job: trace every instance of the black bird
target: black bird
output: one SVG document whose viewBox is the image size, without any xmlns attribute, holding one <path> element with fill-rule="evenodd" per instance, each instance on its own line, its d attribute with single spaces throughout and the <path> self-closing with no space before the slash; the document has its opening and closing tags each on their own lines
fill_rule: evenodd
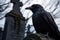
<svg viewBox="0 0 60 40">
<path fill-rule="evenodd" d="M 53 18 L 49 12 L 45 11 L 43 7 L 41 5 L 37 4 L 33 4 L 31 7 L 27 7 L 26 9 L 30 9 L 33 13 L 32 17 L 33 23 L 34 26 L 37 33 L 47 34 L 48 32 L 48 36 L 55 39 L 56 40 L 60 40 L 60 36 L 58 28 Z"/>
</svg>

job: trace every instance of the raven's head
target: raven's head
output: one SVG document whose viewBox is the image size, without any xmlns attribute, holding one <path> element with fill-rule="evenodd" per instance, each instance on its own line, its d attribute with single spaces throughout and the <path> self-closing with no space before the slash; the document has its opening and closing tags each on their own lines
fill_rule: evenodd
<svg viewBox="0 0 60 40">
<path fill-rule="evenodd" d="M 26 9 L 29 9 L 34 12 L 36 11 L 40 11 L 44 9 L 43 8 L 41 5 L 37 4 L 33 4 L 31 7 L 27 7 Z"/>
</svg>

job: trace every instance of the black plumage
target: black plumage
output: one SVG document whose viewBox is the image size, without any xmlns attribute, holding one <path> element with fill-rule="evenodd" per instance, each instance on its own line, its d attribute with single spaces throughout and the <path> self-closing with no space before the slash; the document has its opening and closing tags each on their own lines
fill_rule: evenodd
<svg viewBox="0 0 60 40">
<path fill-rule="evenodd" d="M 25 8 L 27 9 L 30 9 L 33 13 L 32 17 L 33 23 L 34 26 L 37 33 L 47 34 L 47 32 L 49 36 L 56 39 L 56 40 L 60 40 L 60 36 L 58 28 L 53 18 L 49 12 L 45 11 L 43 7 L 42 6 L 38 4 L 35 4 L 30 7 Z"/>
</svg>

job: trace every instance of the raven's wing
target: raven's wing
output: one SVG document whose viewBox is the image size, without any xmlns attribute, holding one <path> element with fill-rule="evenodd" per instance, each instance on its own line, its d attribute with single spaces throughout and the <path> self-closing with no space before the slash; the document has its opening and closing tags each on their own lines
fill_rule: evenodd
<svg viewBox="0 0 60 40">
<path fill-rule="evenodd" d="M 47 12 L 42 14 L 44 15 L 42 16 L 44 19 L 49 25 L 52 29 L 52 30 L 58 32 L 58 28 L 53 18 L 50 13 Z M 55 29 L 53 29 L 53 28 L 54 28 Z"/>
<path fill-rule="evenodd" d="M 60 33 L 56 24 L 53 18 L 50 13 L 47 12 L 42 14 L 44 15 L 42 16 L 46 22 L 47 22 L 49 26 L 47 27 L 50 27 L 51 30 L 49 31 L 51 32 L 49 36 L 51 36 L 52 38 L 52 36 L 56 38 L 54 39 L 59 39 L 60 40 Z"/>
</svg>

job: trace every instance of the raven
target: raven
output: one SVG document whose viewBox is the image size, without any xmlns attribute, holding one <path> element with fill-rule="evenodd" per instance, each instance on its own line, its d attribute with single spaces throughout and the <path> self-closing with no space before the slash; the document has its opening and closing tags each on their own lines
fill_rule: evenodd
<svg viewBox="0 0 60 40">
<path fill-rule="evenodd" d="M 41 5 L 37 4 L 34 4 L 30 7 L 25 8 L 28 9 L 32 11 L 33 12 L 32 19 L 34 27 L 37 33 L 47 34 L 48 32 L 48 36 L 55 39 L 56 40 L 60 40 L 60 36 L 58 28 L 53 18 L 50 13 L 45 10 L 44 9 Z"/>
</svg>

